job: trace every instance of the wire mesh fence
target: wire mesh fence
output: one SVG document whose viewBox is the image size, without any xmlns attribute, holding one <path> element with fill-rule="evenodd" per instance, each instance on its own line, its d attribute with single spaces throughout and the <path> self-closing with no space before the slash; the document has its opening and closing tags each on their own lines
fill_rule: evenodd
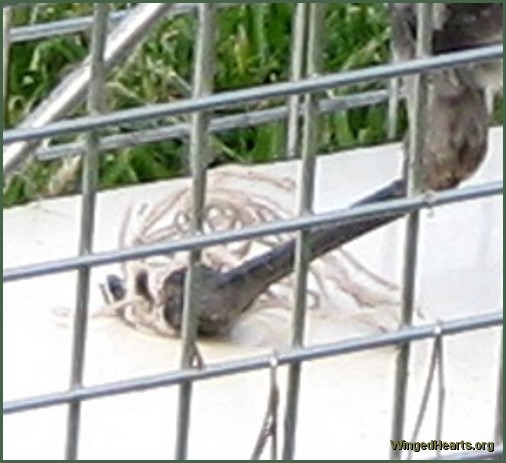
<svg viewBox="0 0 506 463">
<path fill-rule="evenodd" d="M 427 47 L 433 29 L 431 4 L 419 4 L 419 24 L 421 48 L 416 59 L 323 75 L 321 70 L 324 3 L 296 3 L 293 21 L 290 81 L 215 93 L 213 89 L 213 75 L 217 61 L 215 45 L 216 16 L 221 9 L 237 7 L 233 4 L 134 4 L 125 11 L 112 12 L 109 4 L 94 4 L 94 17 L 75 18 L 52 23 L 10 28 L 9 10 L 24 4 L 4 4 L 4 102 L 7 96 L 7 86 L 9 47 L 14 43 L 91 30 L 90 56 L 56 88 L 44 102 L 17 127 L 4 131 L 4 176 L 9 177 L 30 160 L 46 161 L 71 156 L 83 156 L 82 204 L 79 256 L 71 258 L 4 270 L 4 283 L 78 270 L 73 333 L 71 377 L 68 391 L 4 402 L 4 415 L 63 405 L 68 405 L 66 460 L 78 459 L 82 403 L 87 401 L 170 386 L 179 387 L 179 404 L 177 416 L 176 459 L 187 459 L 191 421 L 193 388 L 199 381 L 251 371 L 270 369 L 272 373 L 271 407 L 255 453 L 256 458 L 271 437 L 271 459 L 295 459 L 300 383 L 304 365 L 315 360 L 391 346 L 400 346 L 397 365 L 392 440 L 401 440 L 405 434 L 406 396 L 411 343 L 428 339 L 434 340 L 434 361 L 428 381 L 428 391 L 438 374 L 440 410 L 444 408 L 444 369 L 442 347 L 447 336 L 502 326 L 502 311 L 493 311 L 484 315 L 420 327 L 412 326 L 420 210 L 502 195 L 502 182 L 427 194 L 423 194 L 417 170 L 410 171 L 408 195 L 391 201 L 363 205 L 326 214 L 312 214 L 316 157 L 318 149 L 318 115 L 390 102 L 389 134 L 393 135 L 397 120 L 398 86 L 389 84 L 399 78 L 411 78 L 418 93 L 411 133 L 411 146 L 416 160 L 422 156 L 429 80 L 423 73 L 502 59 L 502 43 L 430 57 Z M 180 370 L 153 377 L 90 387 L 83 386 L 91 270 L 96 267 L 179 251 L 189 251 L 188 272 L 185 284 L 181 337 L 182 351 Z M 324 225 L 346 225 L 399 214 L 408 216 L 402 326 L 400 331 L 370 338 L 312 346 L 304 346 L 311 230 Z M 294 259 L 295 280 L 293 320 L 291 330 L 291 349 L 284 353 L 194 368 L 198 330 L 198 306 L 203 288 L 202 249 L 213 245 L 246 240 L 286 232 L 296 232 Z M 98 253 L 93 248 L 100 152 L 170 139 L 187 139 L 192 180 L 191 236 L 177 241 Z M 270 223 L 252 228 L 208 234 L 203 232 L 208 153 L 213 133 L 265 124 L 274 121 L 287 121 L 287 157 L 302 160 L 297 198 L 297 218 Z M 109 112 L 102 102 L 107 72 L 121 65 L 131 50 L 148 36 L 151 28 L 165 18 L 183 14 L 195 15 L 196 24 L 193 83 L 190 98 L 173 102 Z M 165 127 L 103 137 L 100 132 L 103 128 L 165 118 L 169 116 L 189 116 L 188 121 Z M 388 82 L 384 89 L 335 98 L 325 98 L 324 91 L 371 81 Z M 278 393 L 286 396 L 283 441 L 279 443 L 276 431 L 279 419 L 275 413 Z M 70 134 L 85 134 L 85 141 L 42 146 L 42 140 Z M 287 391 L 277 390 L 275 372 L 281 366 L 289 367 Z M 287 102 L 267 109 L 244 110 L 245 103 L 280 100 Z M 502 457 L 502 442 L 498 442 L 494 454 L 466 453 L 454 458 Z M 85 98 L 86 115 L 66 120 Z M 214 116 L 216 110 L 235 109 L 234 115 Z M 502 433 L 502 407 L 496 418 L 499 437 Z M 392 459 L 401 458 L 402 451 L 392 452 Z M 423 405 L 419 417 L 423 421 Z"/>
</svg>

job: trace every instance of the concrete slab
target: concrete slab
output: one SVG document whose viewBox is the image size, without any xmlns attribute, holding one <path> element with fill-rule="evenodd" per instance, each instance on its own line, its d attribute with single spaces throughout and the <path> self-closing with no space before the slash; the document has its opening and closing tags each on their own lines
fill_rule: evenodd
<svg viewBox="0 0 506 463">
<path fill-rule="evenodd" d="M 297 451 L 298 459 L 380 459 L 389 457 L 395 350 L 384 350 L 311 363 L 304 369 Z M 424 215 L 422 224 L 418 300 L 426 321 L 445 320 L 502 309 L 502 196 L 443 208 Z M 75 273 L 70 273 L 4 285 L 4 401 L 67 389 L 69 373 L 70 328 L 55 316 L 56 310 L 73 308 L 76 282 Z M 177 387 L 88 402 L 83 407 L 81 459 L 158 460 L 172 458 L 176 431 Z M 199 383 L 195 388 L 190 449 L 190 459 L 220 460 L 249 459 L 260 428 L 269 390 L 268 371 Z M 501 332 L 497 328 L 445 340 L 447 395 L 443 438 L 447 441 L 492 441 Z M 86 366 L 86 385 L 92 385 L 172 371 L 179 365 L 180 341 L 139 333 L 117 319 L 93 319 L 90 324 Z M 4 269 L 74 255 L 77 249 L 79 198 L 64 198 L 4 211 Z M 316 211 L 324 211 L 342 207 L 372 191 L 398 175 L 400 160 L 400 146 L 390 145 L 320 158 L 318 168 Z M 60 407 L 4 417 L 4 460 L 54 460 L 63 458 L 66 408 Z M 207 363 L 253 356 L 286 346 L 289 318 L 286 309 L 257 314 L 243 321 L 228 341 L 202 342 L 201 348 Z M 360 314 L 360 307 L 341 291 L 333 296 L 335 306 L 309 312 L 311 344 L 378 333 L 393 320 L 383 306 L 372 307 Z M 96 243 L 97 251 L 115 249 L 122 218 L 131 202 L 156 200 L 188 184 L 184 179 L 102 193 L 99 198 Z M 374 272 L 391 281 L 401 281 L 403 226 L 401 222 L 372 233 L 345 248 Z M 431 343 L 419 343 L 413 350 L 408 428 L 412 430 L 427 373 Z M 490 156 L 470 184 L 502 179 L 503 134 L 501 129 L 493 129 Z M 234 175 L 239 174 L 236 187 L 255 192 L 254 182 L 241 183 L 240 175 L 254 174 L 296 179 L 297 165 L 293 162 L 247 168 L 226 168 Z M 92 312 L 102 304 L 98 283 L 109 273 L 118 271 L 117 265 L 93 271 Z M 435 400 L 431 400 L 419 441 L 434 440 Z M 285 384 L 285 369 L 280 370 L 280 383 Z M 422 452 L 414 458 L 434 456 L 431 452 Z"/>
</svg>

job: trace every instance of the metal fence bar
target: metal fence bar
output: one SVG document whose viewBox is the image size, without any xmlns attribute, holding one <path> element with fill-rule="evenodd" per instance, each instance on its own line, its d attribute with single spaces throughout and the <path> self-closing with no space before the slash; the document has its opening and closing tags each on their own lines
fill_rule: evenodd
<svg viewBox="0 0 506 463">
<path fill-rule="evenodd" d="M 312 166 L 310 160 L 311 154 L 308 150 L 308 116 L 312 109 L 313 102 L 310 95 L 301 95 L 297 94 L 290 97 L 288 104 L 287 149 L 287 158 L 298 159 L 302 158 L 299 177 L 298 215 L 301 217 L 307 214 L 305 204 L 312 195 L 312 191 L 309 191 L 310 183 L 304 175 L 304 165 Z M 310 56 L 308 42 L 314 39 L 313 21 L 315 15 L 310 3 L 297 3 L 293 21 L 292 36 L 292 60 L 291 79 L 293 83 L 309 77 L 308 70 Z M 294 299 L 294 312 L 292 316 L 291 333 L 291 348 L 299 348 L 303 346 L 303 341 L 305 328 L 305 317 L 301 309 L 306 306 L 305 293 L 307 286 L 307 256 L 304 258 L 307 251 L 305 231 L 299 231 L 296 236 Z M 290 365 L 288 372 L 284 425 L 284 438 L 282 448 L 282 460 L 292 460 L 295 448 L 297 412 L 301 374 L 301 363 L 295 363 Z M 314 176 L 314 167 L 309 174 Z M 304 294 L 300 298 L 301 290 Z M 312 207 L 312 202 L 308 205 Z"/>
<path fill-rule="evenodd" d="M 296 115 L 290 119 L 290 127 L 291 141 L 298 144 L 300 138 L 302 160 L 300 165 L 298 202 L 297 213 L 299 217 L 311 215 L 313 211 L 316 167 L 316 156 L 318 148 L 318 100 L 316 94 L 309 94 L 304 96 L 302 131 L 298 130 L 299 126 L 299 102 L 292 102 L 291 113 Z M 321 71 L 321 54 L 322 24 L 326 5 L 317 3 L 298 3 L 297 8 L 297 25 L 292 34 L 303 36 L 303 40 L 297 42 L 298 47 L 294 51 L 295 55 L 294 62 L 305 63 L 300 70 L 299 79 L 304 75 L 308 77 L 316 77 Z M 307 282 L 310 263 L 309 255 L 310 251 L 308 230 L 298 231 L 296 237 L 295 264 L 294 311 L 292 316 L 291 337 L 291 344 L 293 348 L 301 348 L 304 344 L 306 317 L 307 295 Z M 297 415 L 299 400 L 302 369 L 301 363 L 295 362 L 290 365 L 288 373 L 288 383 L 284 426 L 285 427 L 282 460 L 294 460 L 297 423 Z M 294 144 L 288 149 L 297 150 Z"/>
<path fill-rule="evenodd" d="M 187 138 L 190 133 L 190 125 L 185 123 L 180 123 L 153 129 L 141 130 L 130 133 L 120 134 L 102 138 L 100 147 L 101 151 L 122 149 L 129 147 L 175 139 Z M 288 113 L 288 109 L 285 105 L 268 109 L 247 112 L 211 119 L 208 130 L 212 133 L 219 133 L 232 130 L 255 127 L 266 124 L 286 120 Z M 389 93 L 385 90 L 376 90 L 352 95 L 333 98 L 320 101 L 318 110 L 320 114 L 329 114 L 354 108 L 369 107 L 386 103 Z M 77 142 L 47 147 L 43 146 L 37 149 L 35 155 L 39 161 L 43 161 L 59 159 L 64 157 L 81 155 L 84 150 L 84 144 Z"/>
<path fill-rule="evenodd" d="M 187 381 L 198 382 L 270 368 L 272 364 L 272 355 L 253 357 L 209 365 L 202 369 L 192 369 L 120 382 L 111 383 L 12 401 L 3 404 L 3 414 L 12 414 L 68 404 L 73 401 L 85 401 L 139 392 L 177 385 Z M 503 320 L 503 312 L 501 310 L 483 315 L 456 319 L 441 323 L 405 328 L 396 332 L 336 342 L 290 350 L 278 354 L 279 366 L 285 366 L 295 362 L 309 362 L 349 354 L 396 346 L 409 342 L 417 342 L 432 339 L 437 336 L 436 329 L 439 325 L 441 329 L 441 336 L 453 336 L 479 330 L 495 328 L 502 328 Z"/>
<path fill-rule="evenodd" d="M 78 133 L 109 126 L 125 124 L 195 112 L 236 106 L 240 104 L 319 91 L 371 81 L 385 80 L 398 76 L 405 76 L 435 70 L 457 67 L 472 62 L 476 64 L 501 59 L 503 55 L 503 48 L 501 44 L 414 60 L 397 63 L 380 65 L 362 69 L 330 74 L 297 82 L 285 82 L 232 91 L 217 93 L 209 96 L 119 111 L 111 114 L 95 117 L 86 116 L 47 124 L 42 127 L 18 128 L 5 131 L 3 135 L 4 145 L 16 142 L 38 140 L 64 134 Z"/>
<path fill-rule="evenodd" d="M 93 28 L 93 16 L 81 17 L 40 23 L 32 25 L 15 27 L 11 31 L 10 38 L 13 43 L 22 43 L 78 33 L 88 31 Z M 123 19 L 127 15 L 128 11 L 119 11 L 115 12 L 111 12 L 109 19 L 109 25 L 115 25 Z"/>
<path fill-rule="evenodd" d="M 388 86 L 388 90 L 389 94 L 388 101 L 388 107 L 387 130 L 387 139 L 391 141 L 395 140 L 397 137 L 397 129 L 399 121 L 400 91 L 400 79 L 394 78 L 390 80 Z"/>
<path fill-rule="evenodd" d="M 445 354 L 446 350 L 444 344 L 444 339 L 441 335 L 440 330 L 438 326 L 437 331 L 439 335 L 435 340 L 437 352 L 438 385 L 437 396 L 437 413 L 435 435 L 436 440 L 442 440 L 444 425 L 444 416 L 447 392 L 447 386 L 445 374 L 445 369 L 446 365 L 445 358 Z"/>
<path fill-rule="evenodd" d="M 499 459 L 503 457 L 503 445 L 501 445 L 496 447 L 493 452 L 483 451 L 479 451 L 463 452 L 456 454 L 446 454 L 442 456 L 431 459 L 429 461 L 445 460 L 478 461 L 493 459 L 495 460 Z"/>
<path fill-rule="evenodd" d="M 389 81 L 388 86 L 388 108 L 387 131 L 387 136 L 388 140 L 395 140 L 397 136 L 399 113 L 400 91 L 401 78 L 395 77 Z M 392 41 L 390 47 L 391 52 L 390 54 L 393 59 L 395 59 L 395 53 Z"/>
<path fill-rule="evenodd" d="M 411 197 L 420 194 L 423 187 L 422 183 L 423 171 L 422 159 L 425 153 L 425 140 L 427 135 L 428 109 L 428 75 L 419 74 L 406 79 L 409 120 L 409 149 L 406 155 L 407 197 Z M 402 326 L 412 326 L 415 304 L 416 275 L 418 255 L 420 220 L 420 211 L 415 211 L 408 215 L 405 248 L 405 260 L 403 273 L 402 306 L 401 322 Z M 405 424 L 411 343 L 407 343 L 402 346 L 397 358 L 393 402 L 394 409 L 393 416 L 392 441 L 403 440 Z M 429 3 L 416 3 L 417 17 L 416 58 L 423 58 L 432 54 L 432 28 L 433 6 Z M 402 449 L 392 449 L 391 458 L 397 460 L 401 458 Z"/>
<path fill-rule="evenodd" d="M 95 223 L 96 196 L 98 181 L 99 155 L 98 151 L 99 133 L 93 131 L 86 135 L 87 153 L 83 160 L 83 178 L 79 254 L 83 256 L 92 254 Z M 90 287 L 91 268 L 80 268 L 78 275 L 76 302 L 76 310 L 74 315 L 70 383 L 70 389 L 81 388 L 83 383 Z M 102 111 L 106 69 L 104 59 L 107 35 L 107 26 L 110 3 L 97 3 L 94 7 L 94 24 L 92 33 L 91 70 L 91 82 L 88 99 L 87 109 L 89 114 L 98 114 Z M 81 402 L 75 401 L 70 404 L 68 412 L 65 460 L 77 460 L 80 434 Z"/>
<path fill-rule="evenodd" d="M 3 102 L 4 124 L 4 129 L 6 125 L 5 119 L 7 115 L 8 102 L 8 88 L 9 66 L 10 44 L 9 36 L 10 34 L 10 28 L 11 8 L 4 8 L 3 11 L 3 75 Z"/>
<path fill-rule="evenodd" d="M 65 116 L 77 106 L 85 95 L 86 90 L 90 82 L 90 59 L 88 58 L 58 86 L 52 92 L 20 125 L 18 130 L 32 131 Z M 172 5 L 161 3 L 144 3 L 139 5 L 128 14 L 125 18 L 111 33 L 108 39 L 108 46 L 104 57 L 108 70 L 127 57 L 129 51 L 141 41 L 149 32 L 149 27 L 161 20 Z M 43 137 L 30 140 L 23 136 L 18 142 L 5 148 L 3 152 L 3 169 L 4 177 L 8 176 L 14 172 L 29 158 L 34 149 L 36 142 L 40 142 Z M 4 146 L 5 142 L 6 131 L 4 132 Z M 101 127 L 93 127 L 92 129 L 98 129 Z M 92 118 L 97 116 L 87 116 Z"/>
<path fill-rule="evenodd" d="M 59 36 L 69 35 L 87 31 L 93 26 L 93 16 L 82 17 L 55 21 L 13 28 L 10 35 L 12 43 L 26 42 Z M 197 3 L 174 3 L 172 9 L 168 13 L 167 18 L 171 18 L 190 13 L 197 8 Z M 111 12 L 109 20 L 110 25 L 115 25 L 124 19 L 128 12 L 124 10 L 122 11 Z M 220 3 L 216 6 L 223 8 L 238 7 L 233 3 Z M 34 4 L 25 4 L 32 6 Z"/>
<path fill-rule="evenodd" d="M 504 439 L 503 416 L 503 396 L 504 392 L 503 383 L 503 361 L 504 343 L 502 338 L 501 345 L 499 355 L 500 362 L 499 369 L 499 375 L 497 393 L 496 420 L 494 433 L 495 437 L 495 444 L 503 443 Z"/>
<path fill-rule="evenodd" d="M 308 9 L 308 4 L 304 3 L 296 3 L 294 14 L 291 37 L 292 43 L 291 63 L 290 78 L 291 82 L 297 82 L 307 77 L 304 72 L 306 59 L 305 52 L 306 45 L 308 38 L 308 25 L 307 21 Z M 302 95 L 297 94 L 291 96 L 288 101 L 287 134 L 287 144 L 286 155 L 288 159 L 299 159 L 301 155 L 300 133 L 301 135 L 300 124 L 302 109 Z"/>
<path fill-rule="evenodd" d="M 3 3 L 2 1 L 2 6 L 4 9 L 8 7 L 20 8 L 23 7 L 31 7 L 35 4 L 39 6 L 42 5 L 51 4 L 49 3 L 25 3 L 21 2 L 19 3 L 15 1 L 4 1 Z"/>
<path fill-rule="evenodd" d="M 88 116 L 54 123 L 55 113 L 50 111 L 32 127 L 26 126 L 4 132 L 4 144 L 15 143 L 4 150 L 4 175 L 11 173 L 42 139 L 61 134 L 88 132 L 85 146 L 76 143 L 39 150 L 47 156 L 59 157 L 67 146 L 76 151 L 72 154 L 85 154 L 84 161 L 80 248 L 78 257 L 28 266 L 4 271 L 4 282 L 74 270 L 79 271 L 70 386 L 68 391 L 3 403 L 4 415 L 60 405 L 69 405 L 66 459 L 75 460 L 78 455 L 80 413 L 83 401 L 172 386 L 180 386 L 176 459 L 187 459 L 192 391 L 195 382 L 272 367 L 272 357 L 266 356 L 208 366 L 201 369 L 193 368 L 196 349 L 196 313 L 199 301 L 201 249 L 206 246 L 291 231 L 297 232 L 295 307 L 292 334 L 292 349 L 277 358 L 280 366 L 289 365 L 289 376 L 283 459 L 294 459 L 296 420 L 302 363 L 309 361 L 391 346 L 402 347 L 396 380 L 394 439 L 402 439 L 410 342 L 501 326 L 504 318 L 501 312 L 420 327 L 411 326 L 414 296 L 414 281 L 419 211 L 423 209 L 496 195 L 503 192 L 502 182 L 438 193 L 430 196 L 421 195 L 417 183 L 416 166 L 410 177 L 409 198 L 374 205 L 310 216 L 313 199 L 317 122 L 318 112 L 339 110 L 348 105 L 363 105 L 368 101 L 382 102 L 389 95 L 389 135 L 393 137 L 397 119 L 396 82 L 391 82 L 389 92 L 381 91 L 320 102 L 314 94 L 322 90 L 361 82 L 410 76 L 421 72 L 502 58 L 503 48 L 499 45 L 434 57 L 317 77 L 323 5 L 317 4 L 297 4 L 298 24 L 294 29 L 293 81 L 212 95 L 214 18 L 215 6 L 203 4 L 168 4 L 173 15 L 199 8 L 199 28 L 193 98 L 185 101 L 100 115 L 101 92 L 108 64 L 105 44 L 110 4 L 96 4 L 94 17 L 60 22 L 61 30 L 85 30 L 93 26 L 93 48 L 87 78 L 90 82 Z M 173 373 L 85 388 L 83 382 L 90 275 L 92 267 L 181 250 L 190 251 L 189 272 L 185 290 L 182 369 Z M 409 213 L 403 302 L 403 327 L 399 332 L 373 337 L 304 348 L 304 339 L 308 230 L 316 226 L 333 223 L 348 223 L 380 215 L 392 215 L 400 212 Z M 123 147 L 127 144 L 164 140 L 172 137 L 189 137 L 193 177 L 192 237 L 176 242 L 96 254 L 92 250 L 99 151 L 108 146 Z M 290 140 L 288 152 L 295 153 L 301 139 L 303 146 L 298 218 L 249 229 L 202 236 L 209 132 L 248 126 L 288 118 Z M 179 124 L 166 128 L 109 137 L 102 143 L 96 131 L 107 126 L 188 113 L 192 114 L 191 124 Z M 277 97 L 291 97 L 291 108 L 274 108 L 249 114 L 229 116 L 209 121 L 208 110 Z M 416 76 L 417 104 L 411 118 L 413 152 L 419 154 L 423 147 L 426 82 L 424 76 Z M 4 100 L 6 95 L 6 39 L 17 40 L 54 35 L 46 24 L 15 29 L 9 33 L 6 18 L 9 2 L 4 2 Z M 417 55 L 424 55 L 428 47 L 432 6 L 423 3 L 418 5 L 420 40 Z M 450 459 L 488 458 L 492 454 L 471 452 Z M 497 413 L 496 436 L 502 437 L 502 410 Z M 68 98 L 64 108 L 52 107 L 63 115 L 76 101 Z M 502 360 L 501 356 L 498 403 L 502 406 Z M 131 46 L 142 34 L 139 28 L 139 36 L 130 36 Z M 310 78 L 301 79 L 305 67 Z M 301 117 L 303 124 L 303 136 L 299 138 Z M 492 455 L 502 455 L 502 445 Z M 83 96 L 84 88 L 72 98 Z M 125 12 L 113 17 L 124 18 Z M 304 34 L 297 36 L 302 27 Z M 133 31 L 122 30 L 127 35 Z"/>
<path fill-rule="evenodd" d="M 12 269 L 5 269 L 3 273 L 3 281 L 7 282 L 77 270 L 82 267 L 100 266 L 171 253 L 191 250 L 198 247 L 202 248 L 222 244 L 258 238 L 263 236 L 295 232 L 304 229 L 333 224 L 348 224 L 353 222 L 366 220 L 373 217 L 388 216 L 399 214 L 406 214 L 418 209 L 427 209 L 431 210 L 437 207 L 499 195 L 503 194 L 503 181 L 448 191 L 443 191 L 415 197 L 382 202 L 378 204 L 356 207 L 323 214 L 268 223 L 264 225 L 226 232 L 214 233 L 210 235 L 191 237 L 172 242 L 105 252 L 42 263 L 29 265 Z"/>
<path fill-rule="evenodd" d="M 204 233 L 206 192 L 207 179 L 206 174 L 207 163 L 210 158 L 210 142 L 208 129 L 209 115 L 200 111 L 192 116 L 190 142 L 190 156 L 192 176 L 192 200 L 190 226 L 191 234 L 195 236 Z M 196 345 L 197 335 L 197 315 L 203 300 L 202 287 L 202 249 L 194 248 L 190 252 L 187 278 L 185 284 L 182 332 L 182 339 L 183 349 L 181 363 L 181 369 L 191 369 L 198 354 Z M 214 5 L 209 3 L 200 3 L 198 10 L 198 32 L 196 38 L 196 49 L 194 63 L 195 69 L 194 73 L 193 96 L 200 97 L 212 94 L 214 83 L 214 64 L 216 20 L 216 13 Z M 188 442 L 189 438 L 191 405 L 193 383 L 189 381 L 181 384 L 179 394 L 177 434 L 175 460 L 186 460 L 188 456 Z"/>
</svg>

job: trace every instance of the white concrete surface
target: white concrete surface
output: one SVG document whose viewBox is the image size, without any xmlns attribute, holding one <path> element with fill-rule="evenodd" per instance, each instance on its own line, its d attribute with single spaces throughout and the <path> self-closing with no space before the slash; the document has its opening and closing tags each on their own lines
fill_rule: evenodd
<svg viewBox="0 0 506 463">
<path fill-rule="evenodd" d="M 312 363 L 304 369 L 297 451 L 297 459 L 372 459 L 388 457 L 393 396 L 394 350 L 388 349 Z M 502 308 L 502 196 L 439 209 L 423 218 L 419 276 L 419 304 L 428 321 L 496 311 Z M 4 401 L 66 389 L 69 373 L 70 328 L 55 321 L 54 310 L 72 307 L 75 288 L 75 275 L 70 273 L 4 285 Z M 177 388 L 170 388 L 85 403 L 83 410 L 81 459 L 140 460 L 172 459 L 175 437 Z M 195 387 L 190 452 L 191 459 L 249 459 L 267 403 L 268 375 L 267 371 L 201 383 Z M 489 441 L 493 440 L 500 332 L 497 328 L 445 340 L 446 354 L 447 401 L 443 439 L 447 441 Z M 86 385 L 90 385 L 165 372 L 177 368 L 180 350 L 178 340 L 155 337 L 133 331 L 118 320 L 91 320 L 86 365 Z M 74 255 L 77 248 L 79 199 L 65 198 L 4 211 L 4 269 Z M 396 145 L 363 150 L 322 158 L 319 163 L 317 209 L 321 211 L 344 206 L 376 189 L 398 174 L 400 148 Z M 4 460 L 46 460 L 63 459 L 66 408 L 60 407 L 4 417 Z M 186 181 L 180 180 L 100 194 L 96 250 L 114 249 L 123 213 L 132 201 L 158 198 Z M 377 231 L 347 247 L 354 255 L 385 278 L 400 281 L 403 227 L 401 223 Z M 259 354 L 283 344 L 283 339 L 248 335 L 261 327 L 252 316 L 239 330 L 232 341 L 202 342 L 201 348 L 207 363 Z M 312 343 L 376 333 L 382 316 L 381 309 L 371 310 L 360 319 L 338 312 L 339 316 L 322 316 L 317 310 L 310 313 Z M 408 441 L 427 372 L 429 343 L 420 343 L 414 349 L 409 404 Z M 491 151 L 484 166 L 468 184 L 502 179 L 503 130 L 493 129 Z M 253 168 L 258 172 L 291 177 L 297 176 L 294 162 Z M 94 272 L 92 311 L 102 303 L 97 285 L 112 268 L 101 268 Z M 434 440 L 434 403 L 432 399 L 420 440 Z M 286 336 L 285 326 L 279 326 L 278 336 Z M 434 456 L 428 452 L 415 457 Z"/>
</svg>

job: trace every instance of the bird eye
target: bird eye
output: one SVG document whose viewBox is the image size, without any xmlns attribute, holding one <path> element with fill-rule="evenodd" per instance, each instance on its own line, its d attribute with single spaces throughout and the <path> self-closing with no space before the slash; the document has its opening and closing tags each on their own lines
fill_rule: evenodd
<svg viewBox="0 0 506 463">
<path fill-rule="evenodd" d="M 114 301 L 118 301 L 124 299 L 126 296 L 126 290 L 125 286 L 124 281 L 117 276 L 112 274 L 107 276 L 107 288 L 112 297 L 113 297 Z"/>
</svg>

